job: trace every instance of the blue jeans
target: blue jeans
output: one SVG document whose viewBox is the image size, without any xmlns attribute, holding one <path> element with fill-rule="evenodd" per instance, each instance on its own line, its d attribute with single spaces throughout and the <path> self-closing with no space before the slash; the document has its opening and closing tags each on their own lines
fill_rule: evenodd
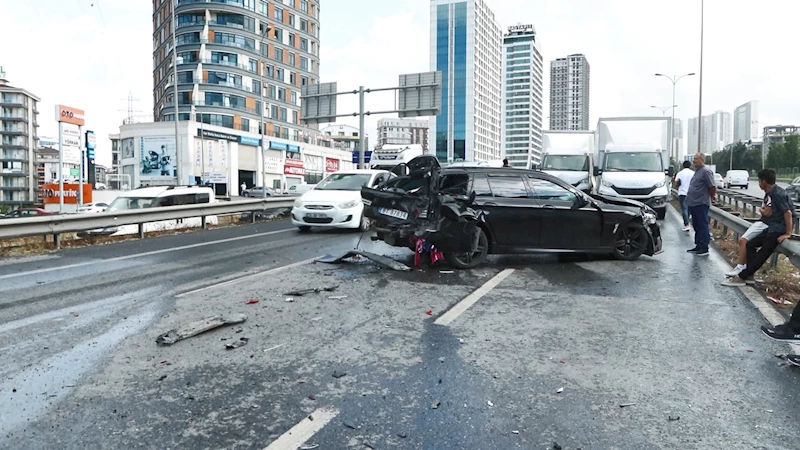
<svg viewBox="0 0 800 450">
<path fill-rule="evenodd" d="M 688 226 L 690 222 L 689 221 L 689 209 L 687 205 L 686 204 L 686 195 L 680 195 L 679 200 L 683 221 L 684 226 Z"/>
<path fill-rule="evenodd" d="M 709 249 L 710 238 L 709 213 L 710 206 L 706 205 L 700 205 L 696 206 L 690 206 L 689 211 L 691 215 L 692 223 L 695 233 L 695 248 L 699 253 L 707 252 Z"/>
</svg>

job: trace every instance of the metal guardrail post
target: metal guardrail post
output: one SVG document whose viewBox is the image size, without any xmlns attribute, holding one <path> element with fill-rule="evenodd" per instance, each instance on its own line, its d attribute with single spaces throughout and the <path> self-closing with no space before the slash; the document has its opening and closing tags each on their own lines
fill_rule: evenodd
<svg viewBox="0 0 800 450">
<path fill-rule="evenodd" d="M 207 228 L 207 220 L 206 216 L 202 216 L 201 219 L 201 229 L 206 230 Z"/>
<path fill-rule="evenodd" d="M 144 239 L 145 237 L 145 225 L 144 223 L 140 223 L 139 225 L 138 223 L 138 231 L 139 239 Z"/>
</svg>

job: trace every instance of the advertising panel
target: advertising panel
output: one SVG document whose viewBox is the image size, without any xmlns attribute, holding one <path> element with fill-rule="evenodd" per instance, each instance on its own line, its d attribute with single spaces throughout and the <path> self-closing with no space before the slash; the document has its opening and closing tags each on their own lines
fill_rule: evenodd
<svg viewBox="0 0 800 450">
<path fill-rule="evenodd" d="M 144 180 L 155 180 L 169 178 L 173 178 L 177 176 L 176 156 L 175 136 L 149 136 L 140 138 L 140 178 Z"/>
<path fill-rule="evenodd" d="M 335 172 L 339 170 L 339 165 L 340 161 L 338 159 L 330 158 L 326 158 L 325 163 L 325 171 L 328 172 Z"/>
<path fill-rule="evenodd" d="M 197 167 L 201 167 L 202 165 L 202 141 L 196 139 L 195 144 L 195 166 Z"/>
<path fill-rule="evenodd" d="M 214 167 L 214 154 L 213 141 L 207 141 L 207 165 L 210 169 L 210 167 Z"/>
<path fill-rule="evenodd" d="M 228 156 L 227 141 L 223 140 L 219 140 L 220 165 L 223 167 L 227 167 L 228 161 Z"/>
<path fill-rule="evenodd" d="M 121 144 L 122 148 L 122 159 L 129 158 L 135 158 L 135 149 L 134 138 L 128 138 L 122 140 Z"/>
<path fill-rule="evenodd" d="M 282 174 L 281 165 L 281 158 L 277 157 L 264 157 L 264 171 L 268 173 L 275 174 Z"/>
<path fill-rule="evenodd" d="M 59 204 L 60 191 L 60 187 L 58 183 L 50 183 L 42 185 L 42 198 L 44 204 Z M 77 204 L 79 185 L 78 183 L 64 183 L 64 204 Z M 92 202 L 93 185 L 87 183 L 83 185 L 83 200 L 84 204 Z"/>
<path fill-rule="evenodd" d="M 56 118 L 57 122 L 72 124 L 76 125 L 81 126 L 85 125 L 85 111 L 62 105 L 56 105 Z"/>
<path fill-rule="evenodd" d="M 239 141 L 240 143 L 244 145 L 254 146 L 258 146 L 262 143 L 261 142 L 260 138 L 255 138 L 244 136 L 240 136 Z"/>
<path fill-rule="evenodd" d="M 304 164 L 302 160 L 291 158 L 286 158 L 284 165 L 284 175 L 305 176 Z"/>
</svg>

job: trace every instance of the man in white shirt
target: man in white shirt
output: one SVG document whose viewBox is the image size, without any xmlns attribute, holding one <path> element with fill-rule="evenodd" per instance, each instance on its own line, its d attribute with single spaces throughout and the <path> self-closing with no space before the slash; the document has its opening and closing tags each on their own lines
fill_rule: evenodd
<svg viewBox="0 0 800 450">
<path fill-rule="evenodd" d="M 694 171 L 691 170 L 691 163 L 688 161 L 683 161 L 683 168 L 675 177 L 674 186 L 678 191 L 678 195 L 684 224 L 683 231 L 690 232 L 689 219 L 689 209 L 686 203 L 686 199 L 691 181 L 694 175 Z"/>
</svg>

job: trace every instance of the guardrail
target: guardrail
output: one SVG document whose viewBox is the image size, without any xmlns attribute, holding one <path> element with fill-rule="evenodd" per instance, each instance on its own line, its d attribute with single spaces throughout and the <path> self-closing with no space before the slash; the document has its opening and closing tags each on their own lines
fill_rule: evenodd
<svg viewBox="0 0 800 450">
<path fill-rule="evenodd" d="M 733 232 L 734 240 L 738 241 L 739 237 L 745 233 L 755 219 L 749 220 L 740 216 L 741 213 L 737 211 L 725 211 L 731 207 L 721 206 L 723 207 L 711 206 L 709 214 L 715 228 L 716 226 L 723 225 L 723 236 L 727 236 L 729 230 Z M 792 239 L 786 240 L 778 245 L 776 252 L 771 259 L 770 264 L 774 267 L 777 262 L 778 254 L 784 254 L 796 268 L 800 268 L 800 241 L 794 235 Z M 741 197 L 747 194 L 732 194 L 723 190 L 718 190 L 718 196 L 727 195 L 733 198 Z M 677 191 L 673 189 L 673 195 L 677 197 Z M 760 206 L 762 200 L 758 198 L 758 205 Z M 797 221 L 795 220 L 795 229 L 797 229 Z M 757 198 L 753 196 L 747 196 Z"/>
<path fill-rule="evenodd" d="M 296 197 L 290 198 L 246 200 L 234 202 L 221 202 L 192 205 L 187 205 L 85 214 L 42 216 L 37 217 L 4 219 L 0 220 L 0 239 L 53 235 L 56 246 L 60 245 L 59 234 L 70 233 L 129 225 L 139 225 L 139 238 L 144 238 L 144 224 L 152 222 L 201 217 L 201 228 L 206 228 L 206 217 L 252 212 L 251 220 L 255 221 L 256 213 L 265 211 L 292 207 Z"/>
</svg>

